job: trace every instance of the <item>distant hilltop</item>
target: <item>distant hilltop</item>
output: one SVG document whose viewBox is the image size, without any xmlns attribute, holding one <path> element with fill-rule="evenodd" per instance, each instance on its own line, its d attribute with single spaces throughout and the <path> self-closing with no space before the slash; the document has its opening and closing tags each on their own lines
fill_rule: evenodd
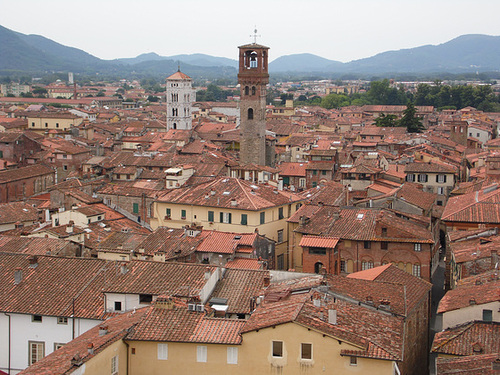
<svg viewBox="0 0 500 375">
<path fill-rule="evenodd" d="M 161 56 L 153 52 L 142 54 L 134 58 L 119 58 L 112 60 L 102 60 L 80 49 L 65 46 L 39 35 L 25 35 L 0 26 L 0 75 L 8 75 L 14 73 L 38 73 L 54 71 L 72 71 L 78 73 L 122 74 L 165 75 L 176 71 L 180 61 L 183 66 L 183 71 L 195 78 L 202 77 L 208 79 L 227 77 L 235 78 L 237 71 L 237 60 L 200 54 Z M 285 73 L 370 74 L 411 73 L 415 74 L 438 73 L 500 72 L 500 36 L 476 35 L 464 35 L 439 45 L 429 45 L 408 49 L 384 52 L 374 56 L 345 63 L 306 53 L 283 56 L 277 58 L 269 64 L 269 73 Z"/>
</svg>

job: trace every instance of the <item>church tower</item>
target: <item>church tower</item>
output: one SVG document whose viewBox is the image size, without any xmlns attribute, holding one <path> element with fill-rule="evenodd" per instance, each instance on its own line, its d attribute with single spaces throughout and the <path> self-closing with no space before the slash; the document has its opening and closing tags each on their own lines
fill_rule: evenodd
<svg viewBox="0 0 500 375">
<path fill-rule="evenodd" d="M 167 130 L 174 129 L 192 129 L 192 121 L 191 112 L 192 104 L 195 100 L 195 92 L 192 86 L 192 79 L 188 76 L 179 70 L 166 79 L 166 92 L 167 114 Z"/>
<path fill-rule="evenodd" d="M 239 65 L 238 82 L 240 86 L 240 160 L 242 164 L 246 164 L 253 163 L 259 165 L 266 165 L 266 123 L 265 119 L 266 111 L 266 103 L 267 85 L 269 81 L 268 66 L 268 52 L 269 48 L 255 43 L 244 45 L 239 47 Z"/>
</svg>

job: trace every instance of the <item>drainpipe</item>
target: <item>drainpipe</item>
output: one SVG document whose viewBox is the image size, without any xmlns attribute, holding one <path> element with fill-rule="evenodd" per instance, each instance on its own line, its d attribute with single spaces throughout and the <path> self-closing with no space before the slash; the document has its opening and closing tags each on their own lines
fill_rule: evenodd
<svg viewBox="0 0 500 375">
<path fill-rule="evenodd" d="M 10 375 L 11 373 L 11 315 L 8 315 L 10 314 L 4 312 L 3 314 L 8 317 L 8 340 L 8 374 Z"/>
<path fill-rule="evenodd" d="M 72 304 L 72 338 L 74 341 L 75 337 L 75 300 L 73 297 Z"/>
</svg>

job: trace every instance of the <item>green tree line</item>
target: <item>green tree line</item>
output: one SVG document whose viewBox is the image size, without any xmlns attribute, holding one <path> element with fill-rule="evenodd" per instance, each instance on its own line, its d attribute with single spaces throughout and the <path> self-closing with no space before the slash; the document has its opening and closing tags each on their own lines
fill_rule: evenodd
<svg viewBox="0 0 500 375">
<path fill-rule="evenodd" d="M 466 85 L 459 85 L 453 86 L 447 85 L 443 85 L 438 82 L 434 85 L 424 84 L 419 84 L 415 93 L 405 90 L 403 86 L 395 87 L 391 86 L 389 80 L 385 79 L 381 81 L 372 81 L 369 88 L 366 93 L 355 93 L 350 95 L 333 93 L 322 98 L 320 104 L 324 108 L 330 109 L 343 107 L 353 105 L 359 106 L 366 105 L 405 105 L 409 102 L 413 102 L 417 106 L 433 106 L 438 109 L 459 109 L 470 106 L 486 112 L 500 112 L 500 97 L 494 93 L 490 85 L 480 85 L 476 86 Z M 307 103 L 307 99 L 306 101 L 296 103 L 298 104 Z"/>
</svg>

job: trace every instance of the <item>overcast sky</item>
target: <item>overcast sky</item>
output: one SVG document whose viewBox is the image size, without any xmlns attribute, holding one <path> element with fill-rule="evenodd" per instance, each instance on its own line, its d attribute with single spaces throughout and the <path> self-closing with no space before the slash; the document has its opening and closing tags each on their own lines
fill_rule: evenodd
<svg viewBox="0 0 500 375">
<path fill-rule="evenodd" d="M 0 25 L 23 34 L 39 34 L 64 45 L 78 48 L 102 59 L 133 57 L 143 53 L 155 52 L 163 56 L 198 53 L 237 59 L 237 46 L 252 42 L 251 34 L 256 26 L 260 36 L 256 42 L 270 47 L 270 61 L 285 54 L 310 53 L 326 58 L 344 62 L 372 56 L 378 53 L 430 44 L 437 45 L 464 34 L 477 34 L 500 35 L 500 0 L 245 0 L 138 0 L 1 0 Z"/>
</svg>

